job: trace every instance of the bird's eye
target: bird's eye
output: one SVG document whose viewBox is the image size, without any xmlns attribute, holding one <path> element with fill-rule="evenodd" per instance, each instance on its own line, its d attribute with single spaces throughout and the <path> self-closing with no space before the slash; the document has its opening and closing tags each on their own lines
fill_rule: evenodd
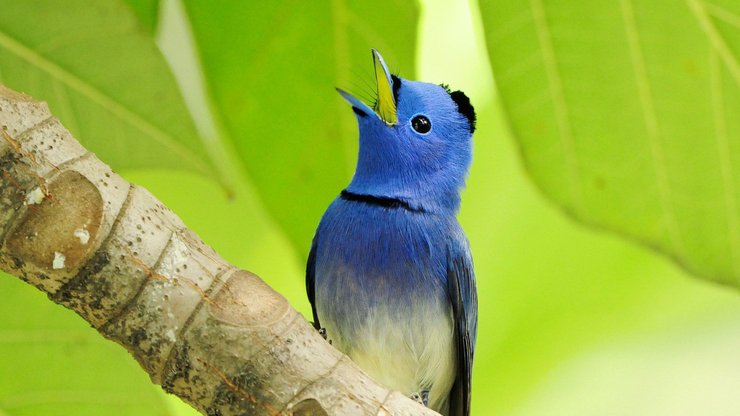
<svg viewBox="0 0 740 416">
<path fill-rule="evenodd" d="M 414 130 L 420 134 L 424 134 L 428 133 L 431 129 L 432 125 L 430 121 L 426 116 L 422 115 L 415 115 L 411 120 L 411 125 Z"/>
</svg>

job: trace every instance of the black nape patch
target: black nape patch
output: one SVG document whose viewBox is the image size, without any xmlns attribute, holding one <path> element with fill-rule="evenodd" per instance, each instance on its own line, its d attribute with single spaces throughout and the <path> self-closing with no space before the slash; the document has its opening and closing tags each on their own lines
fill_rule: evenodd
<svg viewBox="0 0 740 416">
<path fill-rule="evenodd" d="M 470 102 L 469 98 L 460 90 L 450 93 L 451 98 L 457 105 L 458 111 L 468 119 L 470 127 L 471 134 L 475 131 L 476 125 L 476 116 L 474 108 Z"/>
<path fill-rule="evenodd" d="M 401 80 L 398 76 L 394 75 L 391 75 L 393 86 L 392 85 L 394 100 L 397 106 L 398 104 L 398 92 L 401 86 Z"/>
</svg>

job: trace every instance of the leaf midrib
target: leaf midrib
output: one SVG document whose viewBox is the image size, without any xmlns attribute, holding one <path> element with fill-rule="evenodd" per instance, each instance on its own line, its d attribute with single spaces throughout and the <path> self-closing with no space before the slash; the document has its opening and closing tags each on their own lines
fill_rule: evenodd
<svg viewBox="0 0 740 416">
<path fill-rule="evenodd" d="M 547 77 L 550 95 L 552 102 L 560 140 L 560 144 L 564 155 L 568 173 L 568 184 L 570 197 L 573 202 L 573 209 L 581 215 L 585 215 L 585 206 L 580 179 L 581 175 L 580 166 L 577 153 L 575 149 L 573 131 L 571 126 L 569 109 L 564 96 L 562 79 L 559 70 L 545 9 L 542 0 L 532 0 L 529 5 L 540 48 L 540 53 Z"/>
</svg>

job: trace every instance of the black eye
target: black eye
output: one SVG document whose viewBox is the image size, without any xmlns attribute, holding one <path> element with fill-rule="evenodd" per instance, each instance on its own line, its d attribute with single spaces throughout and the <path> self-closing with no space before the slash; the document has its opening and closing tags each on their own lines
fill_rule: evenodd
<svg viewBox="0 0 740 416">
<path fill-rule="evenodd" d="M 425 116 L 421 115 L 417 115 L 411 119 L 411 124 L 412 128 L 417 132 L 421 134 L 425 134 L 429 132 L 432 126 L 430 120 Z"/>
</svg>

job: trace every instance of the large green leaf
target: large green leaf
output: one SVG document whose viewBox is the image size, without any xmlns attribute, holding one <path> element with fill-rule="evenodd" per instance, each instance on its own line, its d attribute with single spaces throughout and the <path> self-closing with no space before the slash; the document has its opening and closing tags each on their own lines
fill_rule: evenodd
<svg viewBox="0 0 740 416">
<path fill-rule="evenodd" d="M 413 76 L 417 13 L 414 3 L 387 1 L 347 3 L 342 1 L 322 2 L 220 2 L 216 8 L 209 2 L 186 0 L 185 4 L 201 59 L 207 85 L 215 102 L 217 117 L 223 124 L 225 132 L 270 211 L 300 251 L 307 254 L 312 234 L 323 211 L 351 177 L 357 150 L 357 136 L 353 113 L 333 89 L 336 85 L 367 98 L 372 87 L 371 47 L 379 49 L 393 70 L 400 70 L 404 76 Z"/>
<path fill-rule="evenodd" d="M 668 255 L 695 274 L 716 281 L 740 286 L 740 118 L 733 116 L 740 111 L 740 63 L 740 3 L 733 0 L 686 0 L 634 0 L 579 2 L 563 0 L 483 0 L 481 6 L 488 45 L 496 81 L 530 176 L 550 198 L 582 221 L 628 235 Z"/>
<path fill-rule="evenodd" d="M 687 274 L 662 258 L 612 235 L 587 229 L 566 218 L 541 196 L 528 179 L 518 161 L 516 149 L 500 115 L 482 105 L 472 96 L 481 121 L 475 137 L 475 156 L 467 189 L 464 195 L 460 220 L 470 240 L 475 264 L 479 299 L 479 323 L 473 383 L 473 415 L 551 416 L 569 414 L 564 410 L 580 409 L 571 416 L 600 415 L 671 414 L 665 409 L 676 409 L 667 401 L 652 401 L 644 396 L 651 382 L 660 382 L 662 377 L 632 379 L 634 390 L 613 390 L 622 400 L 613 400 L 611 412 L 588 412 L 572 402 L 578 395 L 588 398 L 602 394 L 606 386 L 623 387 L 621 377 L 629 369 L 641 366 L 643 357 L 624 346 L 649 335 L 671 332 L 673 344 L 681 343 L 688 349 L 701 342 L 709 328 L 730 320 L 736 324 L 722 331 L 730 336 L 740 324 L 740 301 L 735 293 L 703 280 L 687 278 Z M 571 360 L 588 359 L 592 349 L 610 347 L 611 353 L 599 357 L 592 372 L 581 371 L 577 376 L 557 378 L 542 392 L 553 371 L 567 365 Z M 693 401 L 693 407 L 719 408 L 732 395 L 716 391 L 711 383 L 682 399 L 682 403 Z M 671 371 L 686 373 L 684 381 L 695 377 L 693 387 L 699 384 L 691 364 L 671 357 L 676 366 Z M 740 379 L 736 378 L 716 381 L 731 390 L 740 388 Z M 629 411 L 646 402 L 651 402 L 650 412 Z M 737 342 L 729 340 L 722 345 L 730 356 Z M 470 89 L 450 78 L 455 87 Z M 658 350 L 667 356 L 676 350 Z M 553 383 L 558 383 L 556 393 L 551 393 Z M 713 377 L 719 380 L 730 371 Z M 708 412 L 674 414 L 717 414 Z M 656 364 L 654 371 L 665 370 Z"/>
<path fill-rule="evenodd" d="M 50 302 L 43 293 L 19 280 L 0 273 L 0 293 L 4 294 L 0 306 L 0 396 L 0 414 L 11 416 L 75 415 L 82 416 L 106 415 L 113 416 L 143 415 L 164 416 L 169 414 L 157 387 L 151 383 L 146 374 L 122 347 L 102 338 L 98 333 L 71 311 Z"/>
<path fill-rule="evenodd" d="M 173 78 L 151 35 L 145 32 L 129 6 L 122 1 L 72 0 L 63 1 L 51 0 L 28 1 L 0 0 L 0 83 L 49 102 L 52 111 L 85 146 L 115 168 L 140 167 L 161 167 L 193 170 L 213 176 L 215 171 L 204 146 L 196 131 Z"/>
</svg>

